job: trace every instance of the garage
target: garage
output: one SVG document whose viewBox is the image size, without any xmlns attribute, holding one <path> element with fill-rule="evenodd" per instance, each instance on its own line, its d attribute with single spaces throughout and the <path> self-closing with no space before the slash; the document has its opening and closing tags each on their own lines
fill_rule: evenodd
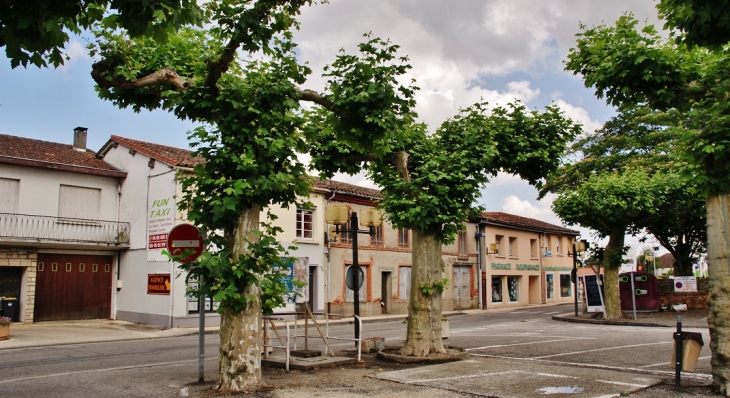
<svg viewBox="0 0 730 398">
<path fill-rule="evenodd" d="M 34 315 L 34 321 L 48 321 L 111 318 L 112 279 L 113 273 L 112 268 L 113 256 L 62 254 L 38 254 L 36 291 Z"/>
</svg>

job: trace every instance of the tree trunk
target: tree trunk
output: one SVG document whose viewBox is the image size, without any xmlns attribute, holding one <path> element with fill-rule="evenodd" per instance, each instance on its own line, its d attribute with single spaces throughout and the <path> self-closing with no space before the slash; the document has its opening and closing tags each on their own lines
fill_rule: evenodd
<svg viewBox="0 0 730 398">
<path fill-rule="evenodd" d="M 603 262 L 604 268 L 604 279 L 605 307 L 604 318 L 608 320 L 618 319 L 622 318 L 618 279 L 618 271 L 621 265 L 625 230 L 612 232 L 609 236 L 609 240 L 605 249 Z"/>
<path fill-rule="evenodd" d="M 434 290 L 433 294 L 425 295 L 420 286 L 427 285 L 443 280 L 441 264 L 442 264 L 441 243 L 435 235 L 422 235 L 418 229 L 412 229 L 412 256 L 411 285 L 407 335 L 407 340 L 401 351 L 401 355 L 423 357 L 433 353 L 445 353 L 441 337 L 442 293 Z"/>
<path fill-rule="evenodd" d="M 729 194 L 709 194 L 707 201 L 707 227 L 708 249 L 707 260 L 709 264 L 709 286 L 708 303 L 709 309 L 708 322 L 710 334 L 710 346 L 712 354 L 711 360 L 713 380 L 713 389 L 722 395 L 730 396 L 730 275 L 728 256 L 730 249 L 730 208 Z"/>
<path fill-rule="evenodd" d="M 236 311 L 225 307 L 221 315 L 220 338 L 219 378 L 216 388 L 221 391 L 232 391 L 239 392 L 256 390 L 262 386 L 261 359 L 263 340 L 263 323 L 261 301 L 261 291 L 257 285 L 247 285 L 241 293 L 247 297 L 247 307 L 242 311 Z M 259 216 L 260 208 L 256 206 L 243 212 L 239 218 L 236 228 L 230 233 L 225 234 L 233 250 L 231 255 L 236 258 L 248 252 L 248 243 L 246 239 L 253 241 L 256 237 L 251 233 L 259 228 Z"/>
</svg>

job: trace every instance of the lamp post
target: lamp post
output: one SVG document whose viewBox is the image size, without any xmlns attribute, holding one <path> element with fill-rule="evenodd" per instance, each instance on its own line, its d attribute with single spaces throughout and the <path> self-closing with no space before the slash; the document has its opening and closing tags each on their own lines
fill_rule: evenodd
<svg viewBox="0 0 730 398">
<path fill-rule="evenodd" d="M 572 279 L 574 286 L 574 303 L 575 317 L 578 317 L 578 288 L 577 284 L 578 280 L 577 271 L 577 252 L 584 252 L 588 247 L 588 242 L 585 240 L 576 241 L 573 242 L 573 254 L 572 252 L 573 264 Z"/>
<path fill-rule="evenodd" d="M 349 213 L 348 207 L 341 204 L 325 208 L 325 218 L 327 223 L 335 226 L 335 234 L 340 233 L 350 233 L 352 245 L 352 252 L 353 260 L 347 280 L 352 281 L 352 286 L 347 286 L 352 288 L 354 299 L 353 307 L 355 316 L 359 316 L 359 290 L 362 285 L 364 277 L 358 263 L 358 241 L 357 237 L 358 233 L 368 234 L 372 236 L 375 235 L 375 228 L 381 224 L 381 216 L 379 212 L 373 208 L 370 208 L 361 210 L 361 216 L 360 225 L 368 227 L 368 230 L 360 230 L 358 227 L 358 216 L 356 212 Z M 355 320 L 354 325 L 355 335 L 355 339 L 359 339 L 360 333 L 359 321 Z M 349 219 L 350 223 L 350 228 L 345 227 Z"/>
</svg>

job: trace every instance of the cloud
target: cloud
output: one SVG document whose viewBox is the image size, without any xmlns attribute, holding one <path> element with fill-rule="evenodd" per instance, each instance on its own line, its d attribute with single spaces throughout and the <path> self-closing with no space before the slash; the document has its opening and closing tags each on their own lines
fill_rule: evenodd
<svg viewBox="0 0 730 398">
<path fill-rule="evenodd" d="M 587 110 L 581 107 L 575 106 L 568 103 L 561 99 L 557 99 L 553 101 L 559 108 L 565 112 L 565 114 L 573 120 L 579 122 L 583 125 L 583 129 L 584 133 L 592 133 L 604 125 L 600 122 L 591 118 Z"/>
<path fill-rule="evenodd" d="M 501 205 L 501 210 L 505 212 L 525 217 L 537 219 L 546 222 L 558 225 L 562 225 L 562 223 L 558 217 L 552 212 L 551 207 L 553 197 L 547 198 L 540 201 L 533 201 L 523 200 L 514 195 L 509 195 L 502 200 Z"/>
</svg>

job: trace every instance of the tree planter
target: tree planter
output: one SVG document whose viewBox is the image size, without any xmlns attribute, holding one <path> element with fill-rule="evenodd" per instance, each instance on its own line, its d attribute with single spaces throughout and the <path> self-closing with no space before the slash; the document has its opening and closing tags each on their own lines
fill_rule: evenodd
<svg viewBox="0 0 730 398">
<path fill-rule="evenodd" d="M 0 325 L 0 340 L 4 340 L 9 338 L 10 325 L 9 324 L 7 325 Z"/>
</svg>

